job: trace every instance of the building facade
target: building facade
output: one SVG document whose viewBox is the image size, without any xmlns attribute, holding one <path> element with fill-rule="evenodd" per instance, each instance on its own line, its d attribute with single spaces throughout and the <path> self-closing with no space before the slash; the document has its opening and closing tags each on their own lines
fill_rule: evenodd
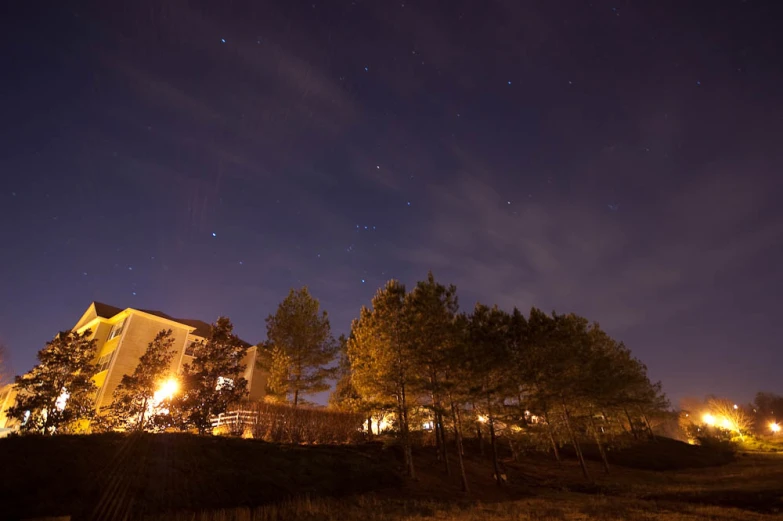
<svg viewBox="0 0 783 521">
<path fill-rule="evenodd" d="M 93 301 L 72 329 L 80 334 L 89 329 L 96 344 L 95 362 L 99 367 L 94 379 L 98 389 L 94 405 L 98 411 L 111 403 L 113 393 L 124 375 L 133 373 L 148 345 L 161 330 L 171 329 L 175 352 L 170 369 L 171 376 L 178 374 L 183 365 L 193 361 L 193 346 L 208 339 L 211 325 L 199 320 L 174 318 L 158 311 L 129 308 L 124 309 Z M 249 400 L 263 399 L 266 382 L 266 374 L 257 368 L 257 346 L 250 346 L 244 361 L 246 365 L 244 376 L 248 380 Z M 14 403 L 16 394 L 12 384 L 0 389 L 0 429 L 13 427 L 13 420 L 5 416 L 5 410 Z"/>
</svg>

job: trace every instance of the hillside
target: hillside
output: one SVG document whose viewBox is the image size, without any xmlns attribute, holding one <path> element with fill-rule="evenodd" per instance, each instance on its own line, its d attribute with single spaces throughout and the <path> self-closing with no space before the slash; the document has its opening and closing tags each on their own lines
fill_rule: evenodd
<svg viewBox="0 0 783 521">
<path fill-rule="evenodd" d="M 742 457 L 729 465 L 727 455 L 669 440 L 639 444 L 612 453 L 612 474 L 605 475 L 597 462 L 589 462 L 593 481 L 585 481 L 573 459 L 558 463 L 544 454 L 527 454 L 517 462 L 506 459 L 503 467 L 510 481 L 501 489 L 493 483 L 491 462 L 471 447 L 464 459 L 472 492 L 468 495 L 461 493 L 456 458 L 451 461 L 452 474 L 448 477 L 431 449 L 416 450 L 417 480 L 403 479 L 398 451 L 376 443 L 353 446 L 290 446 L 226 437 L 200 437 L 186 434 L 134 435 L 105 434 L 89 436 L 29 437 L 0 440 L 4 466 L 0 518 L 12 519 L 67 515 L 79 520 L 97 512 L 107 519 L 119 518 L 127 512 L 156 519 L 189 519 L 185 511 L 228 512 L 214 519 L 249 519 L 247 512 L 262 512 L 252 519 L 310 518 L 315 519 L 397 519 L 397 514 L 448 513 L 458 519 L 479 507 L 496 513 L 499 519 L 528 519 L 511 516 L 515 504 L 549 513 L 557 504 L 562 512 L 552 519 L 586 519 L 600 518 L 622 503 L 631 511 L 655 508 L 708 511 L 718 509 L 728 519 L 750 519 L 750 512 L 775 512 L 783 508 L 777 485 L 783 478 L 783 457 Z"/>
</svg>

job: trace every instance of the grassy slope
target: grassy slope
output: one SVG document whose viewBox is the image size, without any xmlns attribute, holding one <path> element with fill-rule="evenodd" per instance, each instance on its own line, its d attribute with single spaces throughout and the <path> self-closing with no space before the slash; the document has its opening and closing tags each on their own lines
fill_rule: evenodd
<svg viewBox="0 0 783 521">
<path fill-rule="evenodd" d="M 692 447 L 665 442 L 617 451 L 611 458 L 628 466 L 613 466 L 611 475 L 604 475 L 598 463 L 590 462 L 593 483 L 585 482 L 574 460 L 559 464 L 544 456 L 529 455 L 516 463 L 508 461 L 504 464 L 511 483 L 501 490 L 493 484 L 491 466 L 485 458 L 470 454 L 465 459 L 472 490 L 467 498 L 461 493 L 458 476 L 446 477 L 432 450 L 417 450 L 416 460 L 419 476 L 415 482 L 398 478 L 400 466 L 395 454 L 376 445 L 357 447 L 290 447 L 232 438 L 202 438 L 186 435 L 165 435 L 130 438 L 113 434 L 88 437 L 22 438 L 0 440 L 0 451 L 6 464 L 3 479 L 0 518 L 12 518 L 62 514 L 85 514 L 84 505 L 92 504 L 108 518 L 117 518 L 120 512 L 149 513 L 187 509 L 208 511 L 203 519 L 298 519 L 383 521 L 394 519 L 421 519 L 430 515 L 457 521 L 473 519 L 649 519 L 682 520 L 709 518 L 723 519 L 770 519 L 765 513 L 783 512 L 780 483 L 783 483 L 783 455 L 741 457 L 735 462 L 721 467 L 661 471 L 639 470 L 646 464 L 670 469 L 678 459 L 695 468 L 722 461 L 723 457 Z M 103 490 L 91 486 L 88 477 L 100 475 L 109 487 Z M 259 509 L 221 511 L 217 508 L 268 505 Z M 306 494 L 315 499 L 280 503 L 283 499 Z M 193 519 L 184 516 L 162 515 L 153 519 Z"/>
<path fill-rule="evenodd" d="M 102 512 L 122 512 L 130 509 L 138 513 L 187 508 L 216 508 L 245 505 L 258 505 L 304 494 L 338 496 L 397 485 L 396 460 L 391 454 L 385 455 L 376 447 L 310 447 L 282 446 L 254 440 L 174 434 L 128 436 L 109 434 L 92 436 L 24 437 L 0 440 L 3 467 L 0 503 L 0 518 L 12 518 L 87 513 L 95 508 Z"/>
</svg>

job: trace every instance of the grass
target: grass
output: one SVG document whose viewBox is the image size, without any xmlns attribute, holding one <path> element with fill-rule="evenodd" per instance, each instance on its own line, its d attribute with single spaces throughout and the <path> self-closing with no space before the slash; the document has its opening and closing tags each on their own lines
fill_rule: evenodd
<svg viewBox="0 0 783 521">
<path fill-rule="evenodd" d="M 152 521 L 236 521 L 299 519 L 317 521 L 369 521 L 437 519 L 449 521 L 488 520 L 681 520 L 703 519 L 756 521 L 779 518 L 783 513 L 783 454 L 745 455 L 725 464 L 725 457 L 672 441 L 630 446 L 609 455 L 614 463 L 608 476 L 597 461 L 588 461 L 593 480 L 585 481 L 574 459 L 559 464 L 545 455 L 529 454 L 516 461 L 503 461 L 510 482 L 501 489 L 494 485 L 490 461 L 470 451 L 465 458 L 471 489 L 469 496 L 461 493 L 458 475 L 446 476 L 430 448 L 416 451 L 417 480 L 400 479 L 399 454 L 378 444 L 334 447 L 321 446 L 297 447 L 231 438 L 215 438 L 173 434 L 133 436 L 112 435 L 0 439 L 0 451 L 6 471 L 0 491 L 0 518 L 14 519 L 71 514 L 76 520 L 97 512 L 107 519 L 119 519 L 125 513 Z"/>
</svg>

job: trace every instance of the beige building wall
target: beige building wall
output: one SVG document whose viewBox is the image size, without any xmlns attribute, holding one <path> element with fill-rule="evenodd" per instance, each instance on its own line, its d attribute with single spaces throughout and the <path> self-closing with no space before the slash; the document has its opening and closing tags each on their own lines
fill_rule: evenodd
<svg viewBox="0 0 783 521">
<path fill-rule="evenodd" d="M 117 349 L 104 378 L 96 400 L 96 407 L 100 411 L 102 407 L 109 405 L 112 400 L 112 394 L 121 381 L 124 375 L 133 373 L 149 344 L 161 330 L 171 329 L 175 354 L 172 360 L 170 371 L 172 375 L 176 375 L 190 327 L 134 310 L 129 310 L 121 336 L 109 341 L 101 352 L 106 355 L 113 349 Z M 116 346 L 110 345 L 114 342 L 118 342 Z"/>
</svg>

